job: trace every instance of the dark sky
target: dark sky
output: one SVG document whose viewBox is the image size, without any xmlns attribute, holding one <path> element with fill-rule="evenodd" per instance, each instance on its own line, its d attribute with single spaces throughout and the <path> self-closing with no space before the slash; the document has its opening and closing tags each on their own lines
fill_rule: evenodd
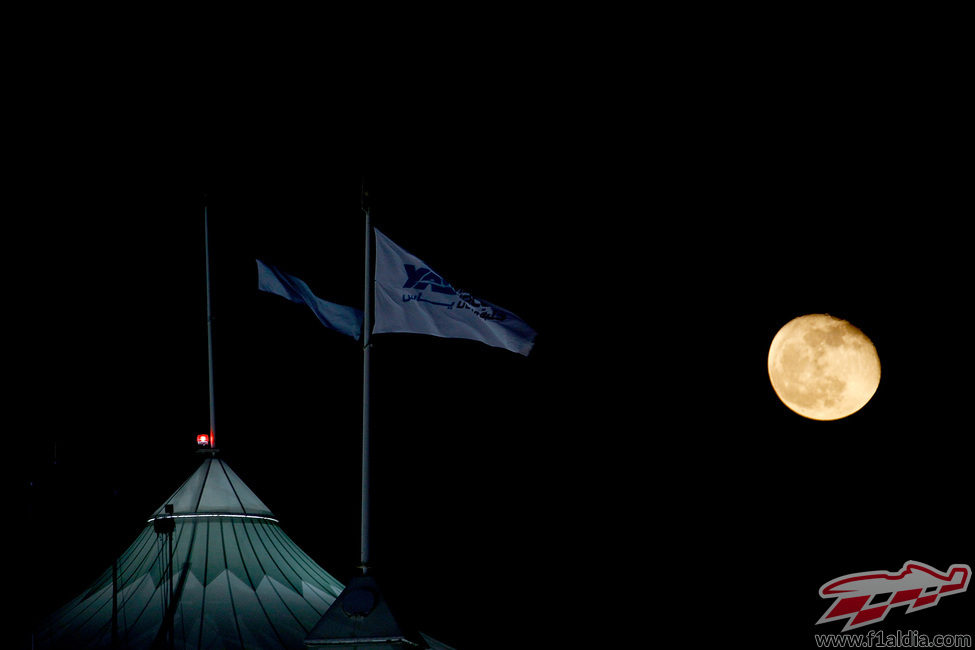
<svg viewBox="0 0 975 650">
<path fill-rule="evenodd" d="M 372 110 L 360 114 L 334 97 L 310 99 L 276 76 L 274 102 L 219 74 L 222 100 L 200 107 L 142 89 L 118 120 L 89 108 L 66 125 L 53 113 L 23 118 L 4 241 L 8 265 L 8 371 L 15 377 L 8 453 L 33 616 L 76 594 L 101 572 L 196 465 L 193 436 L 208 427 L 203 249 L 204 193 L 211 222 L 217 427 L 223 457 L 279 517 L 284 530 L 328 571 L 347 581 L 358 561 L 361 352 L 354 341 L 321 327 L 306 308 L 256 291 L 256 256 L 302 278 L 323 298 L 359 307 L 362 297 L 361 178 L 371 187 L 374 224 L 452 283 L 520 315 L 540 333 L 528 358 L 473 342 L 408 335 L 377 335 L 374 350 L 374 562 L 388 596 L 419 628 L 461 649 L 493 647 L 516 636 L 520 647 L 551 645 L 551 639 L 691 632 L 706 618 L 715 630 L 776 633 L 806 644 L 826 604 L 816 593 L 822 583 L 848 572 L 898 569 L 907 561 L 973 564 L 971 533 L 963 530 L 968 347 L 963 314 L 971 299 L 963 217 L 970 211 L 951 121 L 951 84 L 903 66 L 858 68 L 803 57 L 759 67 L 748 57 L 736 64 L 714 63 L 682 76 L 664 64 L 658 74 L 524 82 L 506 96 L 469 82 L 441 95 L 407 81 L 380 90 Z M 883 367 L 880 389 L 864 410 L 831 424 L 804 420 L 781 405 L 767 382 L 767 348 L 778 328 L 795 316 L 822 311 L 848 319 L 875 341 Z M 963 594 L 912 620 L 895 611 L 888 625 L 934 632 L 963 632 Z"/>
</svg>

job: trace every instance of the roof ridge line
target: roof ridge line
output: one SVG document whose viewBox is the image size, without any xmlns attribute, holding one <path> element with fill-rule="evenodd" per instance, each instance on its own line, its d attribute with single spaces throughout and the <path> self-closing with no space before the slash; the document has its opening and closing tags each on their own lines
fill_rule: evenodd
<svg viewBox="0 0 975 650">
<path fill-rule="evenodd" d="M 207 464 L 206 470 L 200 486 L 199 493 L 197 496 L 196 502 L 192 510 L 196 513 L 199 509 L 200 503 L 202 499 L 203 493 L 207 485 L 209 474 L 214 458 L 212 457 L 205 460 Z"/>
<path fill-rule="evenodd" d="M 248 514 L 245 506 L 237 491 L 237 490 L 227 470 L 228 468 L 226 464 L 221 462 L 220 466 L 235 497 L 240 507 L 244 514 Z"/>
</svg>

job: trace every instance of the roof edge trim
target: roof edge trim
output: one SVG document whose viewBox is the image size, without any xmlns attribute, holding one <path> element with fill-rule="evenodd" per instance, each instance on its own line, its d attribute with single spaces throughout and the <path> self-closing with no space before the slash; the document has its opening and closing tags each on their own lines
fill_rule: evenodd
<svg viewBox="0 0 975 650">
<path fill-rule="evenodd" d="M 280 523 L 277 518 L 268 516 L 238 513 L 192 513 L 188 514 L 164 514 L 148 519 L 146 523 L 151 523 L 157 520 L 166 519 L 210 518 L 226 518 L 249 519 L 266 520 L 276 523 Z"/>
</svg>

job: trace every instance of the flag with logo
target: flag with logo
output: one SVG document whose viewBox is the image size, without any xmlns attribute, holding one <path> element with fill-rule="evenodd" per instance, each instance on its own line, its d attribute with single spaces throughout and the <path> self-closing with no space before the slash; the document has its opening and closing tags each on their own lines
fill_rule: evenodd
<svg viewBox="0 0 975 650">
<path fill-rule="evenodd" d="M 257 260 L 258 276 L 258 289 L 270 293 L 283 297 L 293 302 L 304 304 L 309 307 L 322 324 L 329 328 L 350 336 L 358 341 L 362 328 L 363 318 L 362 311 L 351 307 L 334 303 L 321 299 L 313 293 L 306 283 L 298 278 L 285 273 L 275 267 Z"/>
<path fill-rule="evenodd" d="M 537 333 L 515 314 L 483 300 L 477 299 L 468 292 L 457 290 L 418 258 L 401 248 L 377 229 L 374 229 L 376 241 L 375 294 L 375 322 L 372 333 L 391 333 L 400 332 L 424 334 L 447 338 L 461 338 L 479 341 L 491 346 L 502 348 L 528 356 Z"/>
</svg>

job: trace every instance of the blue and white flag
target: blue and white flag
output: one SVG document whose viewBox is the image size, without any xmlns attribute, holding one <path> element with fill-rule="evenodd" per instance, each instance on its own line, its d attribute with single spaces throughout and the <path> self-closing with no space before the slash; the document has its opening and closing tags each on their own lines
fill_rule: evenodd
<svg viewBox="0 0 975 650">
<path fill-rule="evenodd" d="M 375 322 L 372 333 L 403 332 L 425 334 L 441 337 L 471 339 L 528 356 L 537 333 L 517 316 L 486 301 L 477 299 L 467 292 L 457 290 L 431 269 L 421 260 L 399 247 L 378 230 L 374 229 L 376 238 L 375 302 Z"/>
<path fill-rule="evenodd" d="M 327 301 L 317 297 L 310 289 L 307 284 L 298 278 L 282 272 L 275 267 L 257 260 L 258 276 L 258 289 L 283 297 L 291 301 L 307 305 L 324 326 L 359 340 L 362 329 L 363 316 L 361 310 Z"/>
</svg>

